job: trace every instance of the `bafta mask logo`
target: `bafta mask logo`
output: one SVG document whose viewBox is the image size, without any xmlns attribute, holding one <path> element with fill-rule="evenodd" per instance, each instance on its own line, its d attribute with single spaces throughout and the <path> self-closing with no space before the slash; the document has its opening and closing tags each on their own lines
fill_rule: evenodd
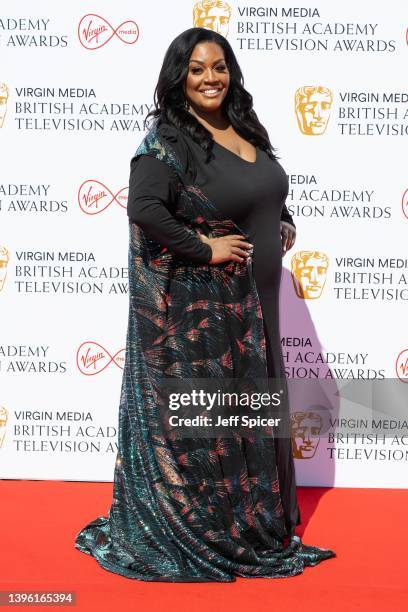
<svg viewBox="0 0 408 612">
<path fill-rule="evenodd" d="M 3 246 L 0 246 L 0 291 L 3 289 L 7 274 L 7 267 L 9 260 L 9 254 L 7 248 Z"/>
<path fill-rule="evenodd" d="M 221 0 L 202 0 L 195 3 L 193 9 L 193 23 L 194 27 L 201 27 L 213 30 L 226 37 L 228 36 L 229 23 L 231 14 L 231 8 L 229 4 Z"/>
<path fill-rule="evenodd" d="M 291 263 L 291 267 L 292 279 L 296 294 L 299 298 L 308 299 L 316 299 L 321 296 L 326 280 L 329 259 L 323 252 L 315 251 L 299 251 L 292 256 Z"/>
<path fill-rule="evenodd" d="M 310 411 L 302 411 L 291 414 L 291 433 L 293 457 L 296 459 L 310 459 L 314 457 L 320 441 L 320 434 L 323 424 L 322 416 L 317 412 L 312 410 Z"/>
<path fill-rule="evenodd" d="M 408 383 L 408 349 L 403 349 L 397 357 L 395 367 L 398 378 L 404 383 Z"/>
<path fill-rule="evenodd" d="M 8 86 L 4 83 L 0 83 L 0 128 L 3 127 L 4 122 L 7 110 L 7 104 L 9 95 L 9 91 Z"/>
<path fill-rule="evenodd" d="M 402 209 L 403 213 L 408 220 L 408 189 L 406 189 L 402 197 Z"/>
<path fill-rule="evenodd" d="M 6 408 L 1 406 L 0 409 L 0 448 L 3 448 L 2 447 L 6 432 L 6 428 L 8 416 L 8 412 L 7 412 Z"/>
<path fill-rule="evenodd" d="M 331 90 L 322 86 L 304 86 L 296 90 L 295 97 L 295 111 L 299 128 L 302 133 L 306 135 L 320 135 L 325 132 L 329 118 L 333 97 Z"/>
</svg>

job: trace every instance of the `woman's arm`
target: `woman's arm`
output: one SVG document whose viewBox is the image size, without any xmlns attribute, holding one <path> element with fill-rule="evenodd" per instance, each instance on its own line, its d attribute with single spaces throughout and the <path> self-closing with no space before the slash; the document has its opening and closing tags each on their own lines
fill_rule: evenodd
<svg viewBox="0 0 408 612">
<path fill-rule="evenodd" d="M 282 249 L 282 255 L 285 255 L 286 252 L 292 248 L 295 242 L 296 238 L 296 227 L 290 214 L 285 204 L 284 204 L 281 215 L 281 220 L 280 227 L 281 231 Z"/>
<path fill-rule="evenodd" d="M 166 206 L 170 206 L 176 197 L 175 184 L 175 176 L 168 164 L 149 155 L 141 155 L 132 159 L 129 183 L 129 192 L 127 210 L 129 219 L 141 227 L 146 234 L 162 246 L 166 247 L 180 257 L 198 263 L 208 263 L 212 258 L 212 248 L 191 232 L 171 214 Z"/>
<path fill-rule="evenodd" d="M 296 227 L 294 223 L 292 215 L 290 214 L 286 205 L 286 203 L 284 203 L 281 214 L 281 220 L 290 224 L 294 227 Z"/>
</svg>

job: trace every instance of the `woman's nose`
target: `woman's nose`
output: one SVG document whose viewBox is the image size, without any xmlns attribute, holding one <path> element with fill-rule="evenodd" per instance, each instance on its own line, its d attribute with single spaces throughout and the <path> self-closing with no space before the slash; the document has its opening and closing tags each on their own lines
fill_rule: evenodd
<svg viewBox="0 0 408 612">
<path fill-rule="evenodd" d="M 218 81 L 218 78 L 216 74 L 210 68 L 205 72 L 204 76 L 204 80 L 209 81 Z"/>
</svg>

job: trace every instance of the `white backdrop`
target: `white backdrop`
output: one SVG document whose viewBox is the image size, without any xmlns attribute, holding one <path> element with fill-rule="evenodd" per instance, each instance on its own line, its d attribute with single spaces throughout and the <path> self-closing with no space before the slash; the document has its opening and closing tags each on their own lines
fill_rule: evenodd
<svg viewBox="0 0 408 612">
<path fill-rule="evenodd" d="M 0 297 L 1 319 L 0 356 L 0 468 L 2 478 L 112 480 L 116 449 L 117 421 L 128 313 L 127 274 L 128 230 L 126 201 L 130 159 L 145 133 L 144 117 L 152 106 L 153 91 L 165 51 L 175 35 L 192 26 L 194 2 L 183 0 L 157 3 L 99 2 L 3 1 L 0 18 L 0 129 L 1 153 L 0 200 Z M 291 183 L 287 203 L 297 226 L 297 243 L 284 259 L 281 298 L 281 330 L 288 377 L 366 379 L 395 378 L 401 386 L 408 382 L 406 321 L 408 290 L 407 226 L 408 222 L 407 136 L 408 132 L 407 40 L 408 12 L 406 1 L 391 0 L 384 4 L 365 1 L 302 2 L 302 10 L 287 1 L 271 5 L 255 1 L 248 4 L 232 1 L 213 8 L 209 2 L 198 13 L 207 15 L 206 27 L 218 28 L 228 38 L 238 58 L 258 116 L 267 129 Z M 310 425 L 309 453 L 296 455 L 297 484 L 369 487 L 407 487 L 408 427 L 402 423 L 399 436 L 391 436 L 392 424 L 384 425 L 388 438 L 347 440 L 323 437 Z M 313 292 L 297 296 L 291 262 L 295 252 L 317 272 Z M 360 405 L 342 402 L 337 416 L 358 418 L 364 414 Z M 298 123 L 294 93 L 306 85 L 307 92 Z M 300 400 L 291 409 L 308 411 Z"/>
</svg>

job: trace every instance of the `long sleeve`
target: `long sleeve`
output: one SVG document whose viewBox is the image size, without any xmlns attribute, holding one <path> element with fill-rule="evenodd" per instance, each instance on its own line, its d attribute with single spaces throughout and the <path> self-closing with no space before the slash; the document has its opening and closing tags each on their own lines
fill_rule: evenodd
<svg viewBox="0 0 408 612">
<path fill-rule="evenodd" d="M 127 213 L 130 220 L 140 226 L 147 235 L 161 245 L 175 253 L 178 257 L 198 263 L 208 263 L 212 257 L 212 249 L 174 217 L 168 210 L 175 198 L 175 177 L 171 168 L 165 162 L 148 155 L 142 155 L 132 159 L 129 183 L 129 191 Z"/>
<path fill-rule="evenodd" d="M 292 225 L 292 226 L 296 228 L 293 218 L 289 212 L 287 207 L 285 203 L 284 205 L 281 214 L 281 221 L 285 221 Z"/>
</svg>

